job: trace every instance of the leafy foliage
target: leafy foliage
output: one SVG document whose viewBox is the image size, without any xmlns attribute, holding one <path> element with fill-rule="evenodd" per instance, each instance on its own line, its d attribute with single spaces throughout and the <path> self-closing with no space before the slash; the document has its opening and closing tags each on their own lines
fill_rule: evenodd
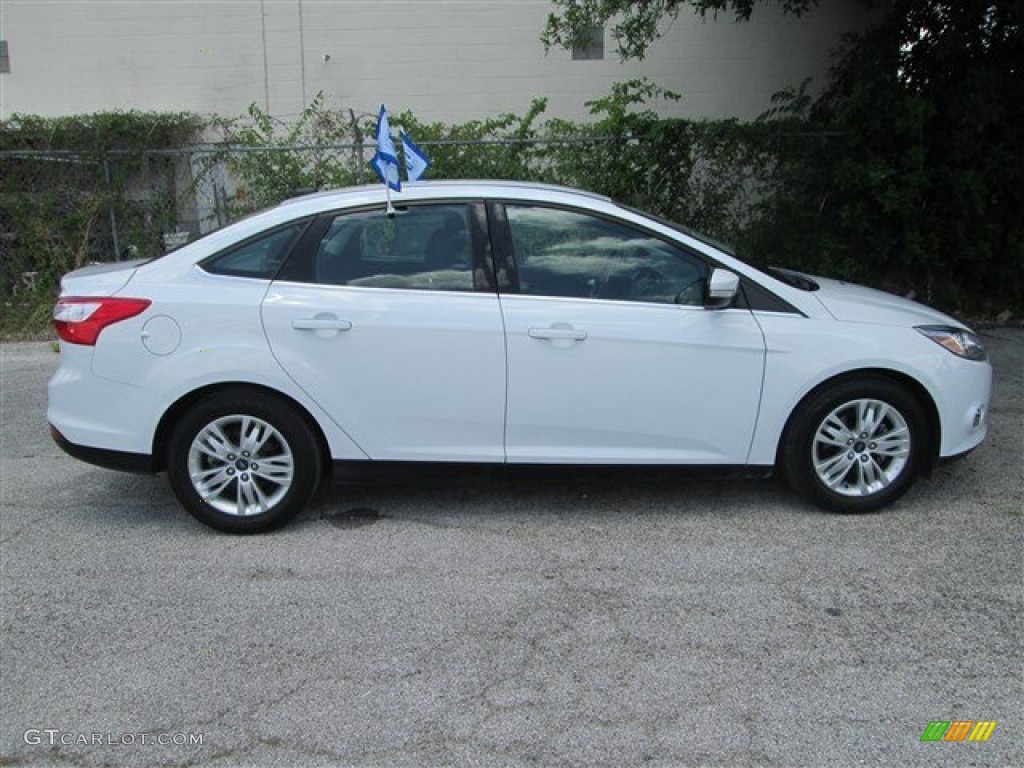
<svg viewBox="0 0 1024 768">
<path fill-rule="evenodd" d="M 16 114 L 0 123 L 0 307 L 0 327 L 8 331 L 46 319 L 59 275 L 88 261 L 115 258 L 113 222 L 122 239 L 121 245 L 137 244 L 139 255 L 154 255 L 160 251 L 159 233 L 179 219 L 178 201 L 190 185 L 170 157 L 153 154 L 151 150 L 192 145 L 207 122 L 202 117 L 186 113 L 107 112 L 52 118 Z"/>
<path fill-rule="evenodd" d="M 111 151 L 138 152 L 160 148 L 180 147 L 191 143 L 206 126 L 208 120 L 191 113 L 164 113 L 133 111 L 112 111 L 83 115 L 55 117 L 15 114 L 0 123 L 0 151 L 21 150 L 72 150 L 89 155 L 93 160 L 99 160 Z"/>
<path fill-rule="evenodd" d="M 206 157 L 205 166 L 212 168 L 223 164 L 237 183 L 232 196 L 225 202 L 227 218 L 231 218 L 272 205 L 296 194 L 296 190 L 345 186 L 365 181 L 365 170 L 361 161 L 366 134 L 372 131 L 373 116 L 324 109 L 324 93 L 319 92 L 293 123 L 280 122 L 253 103 L 250 107 L 247 120 L 217 120 L 216 125 L 223 134 L 222 148 Z"/>
<path fill-rule="evenodd" d="M 836 60 L 828 87 L 818 99 L 810 97 L 806 84 L 780 94 L 774 108 L 754 127 L 739 126 L 750 179 L 734 191 L 732 199 L 751 203 L 750 220 L 734 238 L 758 261 L 775 261 L 912 292 L 948 309 L 996 310 L 1024 306 L 1024 5 L 1020 0 L 861 0 L 876 10 L 877 25 L 847 39 Z M 543 38 L 547 45 L 570 46 L 587 38 L 591 26 L 615 21 L 612 30 L 622 58 L 641 58 L 666 25 L 686 6 L 700 14 L 733 12 L 738 19 L 748 19 L 754 6 L 771 0 L 554 0 L 557 11 L 550 16 Z M 784 11 L 799 15 L 817 5 L 816 0 L 780 0 Z M 683 152 L 692 125 L 672 142 L 673 152 Z M 701 151 L 712 158 L 716 152 L 705 138 Z M 743 198 L 751 180 L 761 194 Z M 667 123 L 658 123 L 658 132 L 672 130 Z"/>
<path fill-rule="evenodd" d="M 818 99 L 811 96 L 808 83 L 781 92 L 765 117 L 752 123 L 661 119 L 653 105 L 680 98 L 643 79 L 617 83 L 606 96 L 589 103 L 591 121 L 544 120 L 546 100 L 536 99 L 524 115 L 507 114 L 457 125 L 424 122 L 408 111 L 392 118 L 392 125 L 409 133 L 433 158 L 428 177 L 521 179 L 566 184 L 610 195 L 732 243 L 751 260 L 850 278 L 900 292 L 912 291 L 946 310 L 980 312 L 1024 309 L 1024 160 L 1022 8 L 1006 0 L 895 0 L 879 25 L 849 40 L 836 62 L 831 85 Z M 0 333 L 45 327 L 58 275 L 89 260 L 110 260 L 130 242 L 140 257 L 161 252 L 160 233 L 177 227 L 207 176 L 226 178 L 235 186 L 223 209 L 228 219 L 292 196 L 300 188 L 343 186 L 368 181 L 375 115 L 326 109 L 319 94 L 293 125 L 279 123 L 253 105 L 246 120 L 215 121 L 226 142 L 215 149 L 194 146 L 207 121 L 195 116 L 113 113 L 54 119 L 16 115 L 0 126 Z M 721 2 L 689 2 L 705 12 L 731 10 L 743 17 L 755 1 Z M 26 295 L 25 272 L 35 272 L 36 294 Z M 815 3 L 794 0 L 783 5 L 795 14 Z M 113 221 L 121 235 L 121 249 L 114 249 Z M 189 150 L 179 156 L 158 151 L 176 147 Z"/>
<path fill-rule="evenodd" d="M 702 16 L 724 12 L 733 12 L 738 20 L 748 20 L 755 5 L 769 0 L 551 0 L 558 10 L 550 14 L 541 39 L 548 49 L 555 46 L 570 48 L 588 43 L 592 28 L 606 26 L 614 19 L 610 34 L 616 42 L 618 53 L 622 59 L 642 59 L 651 43 L 662 35 L 662 28 L 688 6 Z M 819 0 L 773 0 L 787 12 L 800 15 L 818 4 Z"/>
<path fill-rule="evenodd" d="M 402 112 L 395 120 L 395 125 L 413 137 L 418 144 L 428 148 L 431 159 L 430 178 L 504 179 L 508 180 L 536 178 L 539 174 L 536 143 L 543 138 L 538 122 L 547 105 L 546 98 L 533 100 L 526 114 L 519 116 L 508 112 L 491 119 L 470 121 L 461 125 L 447 126 L 442 123 L 422 123 L 409 111 Z"/>
<path fill-rule="evenodd" d="M 546 151 L 550 180 L 595 191 L 728 240 L 741 240 L 748 214 L 771 160 L 762 150 L 766 131 L 762 126 L 743 124 L 733 120 L 699 121 L 660 118 L 648 105 L 657 100 L 678 101 L 679 95 L 659 88 L 645 79 L 616 83 L 608 96 L 586 103 L 595 119 L 585 126 L 558 120 L 548 123 L 549 138 L 591 136 L 591 144 L 553 142 Z"/>
<path fill-rule="evenodd" d="M 908 290 L 948 308 L 998 309 L 1024 304 L 1024 84 L 1024 10 L 1019 4 L 986 0 L 940 1 L 898 0 L 879 25 L 848 41 L 836 63 L 830 87 L 814 102 L 793 91 L 781 97 L 775 119 L 801 120 L 805 129 L 831 134 L 829 142 L 810 146 L 807 158 L 791 158 L 780 170 L 775 196 L 764 203 L 761 227 L 751 236 L 756 250 L 772 252 L 786 262 L 828 269 L 855 279 L 872 279 L 897 290 Z"/>
</svg>

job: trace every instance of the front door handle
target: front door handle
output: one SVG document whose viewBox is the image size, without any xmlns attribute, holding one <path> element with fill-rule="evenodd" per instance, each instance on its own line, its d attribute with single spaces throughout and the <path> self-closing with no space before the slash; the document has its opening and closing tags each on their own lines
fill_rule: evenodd
<svg viewBox="0 0 1024 768">
<path fill-rule="evenodd" d="M 550 327 L 548 328 L 529 328 L 528 333 L 529 337 L 535 339 L 557 341 L 583 341 L 588 337 L 585 331 L 568 327 Z"/>
<path fill-rule="evenodd" d="M 346 331 L 352 329 L 352 322 L 335 318 L 317 317 L 312 318 L 302 318 L 293 320 L 291 324 L 293 329 L 302 330 L 325 331 Z"/>
</svg>

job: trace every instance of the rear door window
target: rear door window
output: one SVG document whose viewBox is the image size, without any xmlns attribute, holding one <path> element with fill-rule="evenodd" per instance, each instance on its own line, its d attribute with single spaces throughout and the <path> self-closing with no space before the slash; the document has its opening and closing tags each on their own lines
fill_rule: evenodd
<svg viewBox="0 0 1024 768">
<path fill-rule="evenodd" d="M 311 279 L 315 283 L 358 287 L 450 291 L 474 291 L 473 249 L 468 206 L 456 204 L 411 206 L 390 217 L 376 211 L 339 214 L 332 219 L 316 246 L 312 260 Z"/>
</svg>

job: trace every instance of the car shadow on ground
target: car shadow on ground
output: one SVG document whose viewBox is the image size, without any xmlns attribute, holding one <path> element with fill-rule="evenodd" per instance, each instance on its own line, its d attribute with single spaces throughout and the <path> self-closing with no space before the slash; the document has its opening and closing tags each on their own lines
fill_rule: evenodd
<svg viewBox="0 0 1024 768">
<path fill-rule="evenodd" d="M 820 514 L 797 497 L 778 479 L 695 476 L 692 470 L 657 469 L 645 470 L 572 469 L 560 468 L 540 471 L 531 469 L 428 478 L 403 478 L 390 483 L 343 480 L 323 483 L 311 504 L 292 524 L 313 524 L 325 521 L 337 527 L 361 527 L 382 518 L 414 517 L 419 520 L 495 515 L 518 516 L 528 519 L 569 515 L 597 519 L 626 515 L 670 514 L 684 516 L 739 516 L 762 513 L 768 507 L 786 506 L 795 513 Z"/>
<path fill-rule="evenodd" d="M 336 528 L 360 528 L 383 519 L 413 518 L 420 520 L 479 517 L 482 523 L 491 515 L 514 516 L 532 520 L 548 516 L 554 519 L 567 515 L 597 519 L 626 515 L 642 516 L 656 514 L 727 517 L 761 514 L 767 509 L 784 508 L 791 513 L 814 515 L 823 513 L 802 501 L 778 479 L 717 476 L 685 469 L 626 469 L 564 468 L 471 472 L 435 468 L 432 474 L 417 473 L 372 481 L 326 478 L 309 505 L 288 527 L 330 525 Z M 99 525 L 208 530 L 189 517 L 173 495 L 165 475 L 136 475 L 92 469 L 86 471 L 77 494 L 76 515 L 81 521 L 92 520 Z"/>
</svg>

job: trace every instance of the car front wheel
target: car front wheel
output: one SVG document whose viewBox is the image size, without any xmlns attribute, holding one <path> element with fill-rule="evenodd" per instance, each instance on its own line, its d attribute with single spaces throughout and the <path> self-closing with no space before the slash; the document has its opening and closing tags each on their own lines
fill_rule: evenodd
<svg viewBox="0 0 1024 768">
<path fill-rule="evenodd" d="M 850 513 L 872 512 L 892 502 L 907 491 L 918 473 L 927 449 L 926 421 L 921 406 L 904 387 L 888 379 L 871 377 L 844 381 L 813 395 L 797 411 L 787 433 L 782 455 L 782 468 L 791 485 L 807 499 L 831 511 Z"/>
<path fill-rule="evenodd" d="M 205 524 L 222 531 L 241 534 L 266 532 L 281 527 L 305 507 L 319 483 L 321 468 L 320 455 L 315 438 L 305 420 L 293 407 L 278 399 L 247 392 L 222 392 L 203 399 L 186 414 L 172 434 L 168 451 L 168 476 L 176 496 L 189 513 Z"/>
</svg>

